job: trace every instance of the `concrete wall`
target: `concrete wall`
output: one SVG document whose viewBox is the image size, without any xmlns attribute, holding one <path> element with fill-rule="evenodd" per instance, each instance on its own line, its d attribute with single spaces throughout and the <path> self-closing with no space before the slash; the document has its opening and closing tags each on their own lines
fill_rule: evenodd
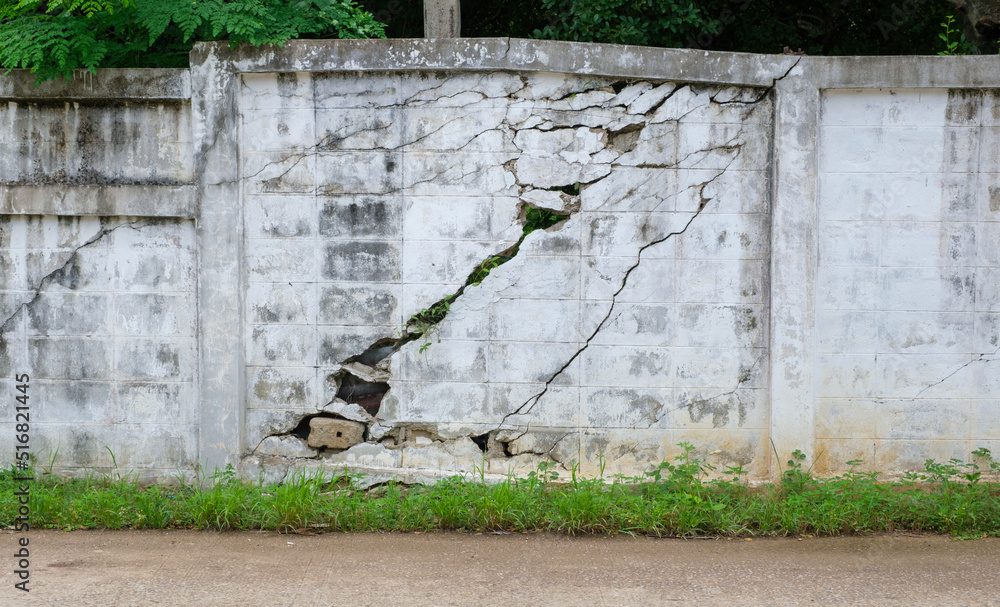
<svg viewBox="0 0 1000 607">
<path fill-rule="evenodd" d="M 834 462 L 861 458 L 882 469 L 931 457 L 940 460 L 966 457 L 969 450 L 998 436 L 998 369 L 997 364 L 1000 293 L 998 289 L 1000 174 L 1000 90 L 918 89 L 827 90 L 821 96 L 817 217 L 819 262 L 816 277 L 817 373 L 816 443 Z"/>
<path fill-rule="evenodd" d="M 0 364 L 8 394 L 14 373 L 29 373 L 37 385 L 35 451 L 60 449 L 56 464 L 66 471 L 108 464 L 108 445 L 121 464 L 156 479 L 201 463 L 210 469 L 230 463 L 274 481 L 296 467 L 344 468 L 417 480 L 483 468 L 489 474 L 532 471 L 540 462 L 579 463 L 584 474 L 640 474 L 689 440 L 716 466 L 742 465 L 759 479 L 775 473 L 771 442 L 781 455 L 802 448 L 822 472 L 835 473 L 851 458 L 892 473 L 987 446 L 999 452 L 997 254 L 1000 97 L 991 87 L 1000 69 L 986 58 L 799 58 L 529 41 L 463 39 L 431 41 L 312 41 L 261 51 L 196 46 L 190 71 L 106 71 L 86 80 L 33 89 L 26 74 L 1 78 L 0 186 L 3 328 Z M 561 222 L 523 235 L 534 208 L 559 213 Z"/>
<path fill-rule="evenodd" d="M 0 90 L 0 200 L 0 361 L 6 430 L 0 439 L 6 462 L 14 451 L 14 375 L 30 375 L 31 446 L 43 465 L 58 450 L 57 463 L 71 469 L 110 466 L 113 454 L 122 468 L 139 470 L 146 476 L 161 478 L 191 467 L 198 457 L 196 291 L 196 249 L 189 75 L 184 70 L 108 75 L 104 91 L 89 81 L 45 89 L 25 87 L 26 75 L 3 78 Z"/>
</svg>

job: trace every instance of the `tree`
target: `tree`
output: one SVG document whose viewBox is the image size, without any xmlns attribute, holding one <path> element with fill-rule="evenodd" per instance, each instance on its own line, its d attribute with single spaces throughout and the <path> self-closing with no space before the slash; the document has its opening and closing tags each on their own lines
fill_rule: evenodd
<svg viewBox="0 0 1000 607">
<path fill-rule="evenodd" d="M 702 33 L 713 34 L 719 33 L 721 25 L 720 21 L 707 16 L 704 10 L 687 0 L 542 0 L 542 4 L 550 16 L 550 23 L 536 33 L 539 37 L 569 40 L 655 46 L 685 46 L 684 41 Z"/>
<path fill-rule="evenodd" d="M 643 43 L 653 45 L 764 53 L 781 53 L 786 46 L 813 55 L 869 55 L 936 54 L 941 48 L 939 39 L 940 25 L 953 8 L 941 0 L 541 0 L 549 10 L 548 26 L 539 26 L 536 36 L 563 39 L 586 39 L 605 42 Z"/>
<path fill-rule="evenodd" d="M 974 43 L 979 54 L 995 54 L 998 50 L 998 41 L 1000 41 L 1000 0 L 948 0 L 964 18 L 965 24 L 966 39 Z"/>
<path fill-rule="evenodd" d="M 69 79 L 74 70 L 83 68 L 93 71 L 100 67 L 181 67 L 187 65 L 188 52 L 195 41 L 227 39 L 233 44 L 280 44 L 289 39 L 304 37 L 366 38 L 384 36 L 382 26 L 349 0 L 0 0 L 0 65 L 7 69 L 24 68 L 32 70 L 39 81 L 61 76 Z"/>
</svg>

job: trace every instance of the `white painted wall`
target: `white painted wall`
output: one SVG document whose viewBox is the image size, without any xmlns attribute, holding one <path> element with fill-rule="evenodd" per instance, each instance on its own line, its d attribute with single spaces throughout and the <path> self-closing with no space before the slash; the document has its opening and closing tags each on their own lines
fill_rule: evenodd
<svg viewBox="0 0 1000 607">
<path fill-rule="evenodd" d="M 930 89 L 825 90 L 822 99 L 819 151 L 819 261 L 817 273 L 817 444 L 831 463 L 863 458 L 874 469 L 909 469 L 922 466 L 924 459 L 967 458 L 970 450 L 996 443 L 999 387 L 997 380 L 998 338 L 997 211 L 990 206 L 998 191 L 998 98 L 997 91 Z"/>
</svg>

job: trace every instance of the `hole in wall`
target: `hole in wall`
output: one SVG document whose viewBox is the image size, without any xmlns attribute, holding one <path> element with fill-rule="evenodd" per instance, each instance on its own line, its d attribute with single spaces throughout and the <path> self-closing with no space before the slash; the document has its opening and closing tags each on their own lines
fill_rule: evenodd
<svg viewBox="0 0 1000 607">
<path fill-rule="evenodd" d="M 337 392 L 336 397 L 350 404 L 355 404 L 360 406 L 368 413 L 373 416 L 377 414 L 383 399 L 390 389 L 389 384 L 384 382 L 370 382 L 349 373 L 344 373 L 340 380 L 340 386 Z"/>
<path fill-rule="evenodd" d="M 404 339 L 384 338 L 377 341 L 366 349 L 363 353 L 346 359 L 343 364 L 348 364 L 354 362 L 358 362 L 370 367 L 375 367 L 378 363 L 387 358 L 397 350 L 404 343 Z"/>
<path fill-rule="evenodd" d="M 490 437 L 488 432 L 484 434 L 470 437 L 472 441 L 476 444 L 483 453 L 487 452 Z"/>
</svg>

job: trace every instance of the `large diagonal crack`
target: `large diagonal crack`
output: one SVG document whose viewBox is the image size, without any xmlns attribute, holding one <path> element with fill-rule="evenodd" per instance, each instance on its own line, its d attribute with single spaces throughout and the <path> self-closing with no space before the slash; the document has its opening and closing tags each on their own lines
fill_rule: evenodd
<svg viewBox="0 0 1000 607">
<path fill-rule="evenodd" d="M 562 375 L 577 358 L 585 351 L 611 318 L 619 296 L 628 284 L 629 277 L 640 265 L 645 251 L 684 233 L 705 208 L 711 199 L 705 197 L 705 188 L 725 173 L 739 155 L 743 144 L 736 141 L 742 136 L 742 131 L 722 145 L 693 151 L 677 162 L 666 165 L 649 166 L 645 168 L 677 168 L 680 163 L 697 154 L 718 151 L 729 153 L 736 152 L 726 166 L 704 182 L 686 187 L 683 192 L 698 187 L 700 200 L 698 208 L 679 231 L 672 232 L 641 247 L 637 254 L 635 263 L 627 269 L 618 288 L 612 296 L 611 304 L 607 313 L 581 347 L 553 374 L 547 379 L 541 391 L 530 397 L 514 410 L 504 415 L 497 427 L 498 431 L 504 429 L 511 417 L 518 415 L 527 415 L 548 391 L 555 380 Z M 765 99 L 778 82 L 788 76 L 801 59 L 794 62 L 782 75 L 773 79 L 771 85 L 766 88 L 754 99 L 747 101 L 738 101 L 740 105 L 754 106 Z M 671 98 L 688 85 L 682 85 L 677 87 L 645 112 L 642 116 L 650 117 Z M 679 117 L 671 118 L 670 122 L 681 122 L 684 117 L 704 106 L 700 105 L 690 109 Z M 722 398 L 736 392 L 744 381 L 742 377 L 735 390 L 712 398 Z M 524 432 L 508 440 L 515 440 L 529 431 L 530 421 L 524 424 Z M 722 105 L 728 102 L 718 102 L 713 95 L 708 102 Z"/>
<path fill-rule="evenodd" d="M 29 291 L 33 291 L 33 297 L 17 306 L 0 324 L 0 340 L 4 334 L 4 328 L 21 310 L 30 308 L 41 296 L 47 284 L 64 274 L 73 264 L 77 259 L 79 251 L 96 243 L 109 234 L 123 227 L 128 227 L 132 229 L 138 229 L 146 224 L 139 220 L 131 222 L 124 222 L 110 229 L 102 225 L 101 229 L 93 236 L 82 244 L 74 248 L 73 251 L 61 265 L 41 278 L 35 286 L 29 288 Z"/>
<path fill-rule="evenodd" d="M 381 400 L 388 392 L 389 369 L 386 361 L 405 345 L 422 338 L 430 342 L 429 335 L 447 315 L 451 305 L 463 295 L 467 287 L 479 283 L 474 277 L 484 268 L 498 266 L 514 257 L 524 240 L 525 232 L 516 244 L 480 262 L 461 287 L 429 307 L 411 316 L 400 336 L 378 339 L 362 352 L 343 361 L 338 372 L 327 379 L 335 379 L 337 394 L 331 402 L 299 420 L 300 425 L 310 417 L 331 414 L 333 403 L 359 404 L 366 410 L 368 427 L 373 436 L 365 436 L 368 441 L 392 434 L 400 426 L 382 427 L 375 433 L 376 417 Z M 627 287 L 634 271 L 640 267 L 647 250 L 686 232 L 712 199 L 705 194 L 707 188 L 727 171 L 741 154 L 743 144 L 737 141 L 743 134 L 742 129 L 736 136 L 718 145 L 692 151 L 670 165 L 643 164 L 637 168 L 656 169 L 681 168 L 682 164 L 697 156 L 714 152 L 731 156 L 725 167 L 712 171 L 705 181 L 687 186 L 672 196 L 696 189 L 700 199 L 697 208 L 679 229 L 645 244 L 637 252 L 634 263 L 626 271 L 605 315 L 588 338 L 558 370 L 548 378 L 541 390 L 504 417 L 496 428 L 486 434 L 471 438 L 503 446 L 507 456 L 507 445 L 527 433 L 530 423 L 523 426 L 526 430 L 514 438 L 498 438 L 498 432 L 507 429 L 511 416 L 528 414 L 545 395 L 556 380 L 580 357 L 613 317 L 621 295 Z M 515 105 L 509 104 L 501 122 L 462 137 L 463 142 L 456 150 L 464 149 L 484 134 L 499 131 L 505 133 L 535 130 L 545 132 L 583 128 L 603 130 L 606 138 L 600 152 L 617 151 L 619 156 L 633 149 L 641 131 L 669 100 L 692 85 L 678 84 L 641 114 L 622 116 L 625 121 L 603 127 L 585 124 L 562 125 L 563 120 L 532 126 L 514 124 L 510 118 Z M 503 165 L 511 172 L 522 199 L 521 207 L 542 208 L 522 198 L 528 189 L 561 190 L 564 205 L 560 210 L 546 209 L 554 213 L 568 213 L 563 220 L 578 209 L 581 189 L 605 179 L 608 174 L 558 188 L 540 188 L 521 182 L 511 160 Z M 248 178 L 256 177 L 275 164 L 294 161 L 276 180 L 287 174 L 305 158 L 316 153 L 332 142 L 377 129 L 363 129 L 343 136 L 329 133 L 316 145 L 267 164 Z M 689 115 L 711 104 L 740 104 L 750 108 L 765 99 L 773 84 L 751 100 L 719 101 L 715 95 L 676 116 L 657 118 L 656 122 L 681 122 Z M 453 127 L 456 121 L 447 121 L 414 139 L 391 147 L 366 148 L 366 151 L 397 152 Z M 436 170 L 433 175 L 385 193 L 389 194 L 428 183 L 441 182 L 448 172 Z M 358 386 L 371 386 L 378 383 L 382 386 L 367 407 L 359 395 L 351 392 Z M 477 166 L 460 170 L 445 180 L 449 183 L 462 182 L 488 168 Z M 548 449 L 529 449 L 523 452 L 547 457 L 571 433 L 567 432 Z M 746 380 L 742 375 L 735 389 L 708 399 L 712 401 L 735 394 Z M 512 100 L 529 85 L 523 76 L 521 89 L 506 96 Z M 629 104 L 612 102 L 613 110 L 626 110 Z M 611 169 L 621 165 L 612 160 L 599 163 Z M 603 104 L 595 104 L 575 111 L 591 109 Z M 789 74 L 794 65 L 784 75 L 776 78 L 774 82 Z M 408 105 L 415 100 L 411 97 L 402 105 Z M 619 81 L 618 93 L 626 81 Z M 564 98 L 581 92 L 567 93 Z M 515 144 L 518 153 L 525 152 Z"/>
<path fill-rule="evenodd" d="M 642 263 L 643 254 L 649 249 L 668 241 L 677 236 L 684 234 L 687 230 L 707 206 L 711 199 L 705 197 L 705 189 L 725 173 L 738 156 L 741 148 L 739 143 L 735 146 L 725 146 L 729 149 L 733 149 L 737 152 L 727 165 L 712 177 L 704 182 L 698 184 L 700 200 L 698 207 L 681 229 L 669 233 L 642 246 L 637 253 L 635 262 L 626 271 L 618 288 L 612 296 L 611 303 L 607 312 L 598 325 L 580 348 L 553 374 L 546 381 L 541 391 L 529 398 L 513 411 L 504 415 L 497 427 L 498 431 L 503 429 L 510 417 L 517 415 L 527 415 L 548 391 L 553 382 L 565 372 L 568 367 L 588 349 L 590 345 L 611 318 L 620 295 L 628 285 L 629 278 L 632 274 Z M 530 426 L 530 422 L 525 425 L 525 429 L 519 436 L 510 440 L 514 440 L 527 433 Z"/>
<path fill-rule="evenodd" d="M 552 228 L 568 220 L 570 215 L 524 203 L 524 228 L 521 236 L 516 243 L 476 264 L 466 280 L 456 291 L 413 315 L 405 324 L 403 333 L 399 336 L 378 339 L 359 354 L 348 357 L 340 363 L 340 370 L 331 376 L 337 384 L 336 396 L 318 412 L 307 414 L 296 420 L 296 428 L 308 425 L 310 419 L 316 417 L 344 417 L 329 408 L 335 403 L 358 406 L 365 410 L 366 416 L 363 422 L 370 428 L 390 387 L 388 383 L 391 375 L 387 366 L 382 364 L 404 346 L 420 339 L 427 339 L 424 349 L 429 346 L 431 335 L 448 314 L 451 305 L 461 297 L 469 286 L 478 286 L 492 270 L 508 262 L 516 256 L 526 237 L 535 230 Z M 250 452 L 254 453 L 268 437 L 292 435 L 292 427 L 264 436 Z M 355 422 L 362 419 L 350 418 Z"/>
</svg>

